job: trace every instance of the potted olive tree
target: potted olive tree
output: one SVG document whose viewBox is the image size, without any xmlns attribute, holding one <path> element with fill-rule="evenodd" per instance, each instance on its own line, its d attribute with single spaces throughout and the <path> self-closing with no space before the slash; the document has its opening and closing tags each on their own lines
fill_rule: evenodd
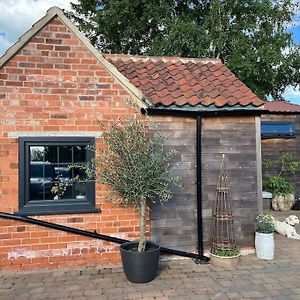
<svg viewBox="0 0 300 300">
<path fill-rule="evenodd" d="M 299 163 L 292 154 L 287 153 L 283 153 L 279 159 L 275 164 L 270 160 L 263 160 L 263 167 L 266 175 L 262 183 L 263 185 L 263 190 L 271 193 L 273 197 L 272 200 L 272 208 L 275 210 L 286 211 L 291 209 L 295 202 L 295 197 L 293 193 L 294 189 L 293 185 L 288 178 L 288 176 L 295 174 L 299 167 Z M 272 170 L 274 174 L 270 174 L 270 170 Z"/>
<path fill-rule="evenodd" d="M 150 124 L 147 118 L 143 119 L 127 119 L 113 123 L 103 129 L 103 138 L 106 148 L 99 152 L 97 150 L 95 160 L 85 167 L 85 172 L 88 177 L 98 178 L 101 183 L 109 187 L 109 196 L 113 201 L 126 207 L 132 207 L 139 210 L 140 222 L 139 241 L 128 242 L 121 245 L 121 254 L 125 275 L 129 281 L 139 283 L 151 281 L 155 276 L 158 264 L 159 254 L 159 246 L 150 241 L 146 241 L 146 227 L 147 205 L 150 201 L 154 202 L 158 201 L 162 204 L 168 201 L 172 195 L 170 188 L 170 184 L 174 184 L 178 185 L 178 178 L 173 175 L 173 168 L 172 159 L 175 151 L 165 151 L 164 147 L 165 139 L 160 133 L 158 128 L 152 131 L 148 128 L 156 125 Z"/>
<path fill-rule="evenodd" d="M 258 258 L 266 260 L 270 260 L 273 259 L 274 255 L 274 219 L 271 214 L 266 213 L 264 213 L 257 216 L 257 229 L 255 235 L 255 244 L 256 254 Z"/>
</svg>

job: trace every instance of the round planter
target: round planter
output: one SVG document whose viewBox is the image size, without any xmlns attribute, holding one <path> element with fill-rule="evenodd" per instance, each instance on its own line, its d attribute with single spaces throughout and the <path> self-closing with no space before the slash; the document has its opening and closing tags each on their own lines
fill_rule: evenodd
<svg viewBox="0 0 300 300">
<path fill-rule="evenodd" d="M 121 245 L 120 248 L 124 272 L 128 280 L 134 283 L 144 283 L 152 281 L 155 278 L 158 266 L 159 257 L 160 253 L 160 247 L 156 244 L 150 241 L 147 241 L 146 246 L 146 250 L 143 252 L 137 252 L 138 242 L 136 241 L 132 242 L 127 242 Z"/>
<path fill-rule="evenodd" d="M 272 260 L 274 257 L 274 250 L 275 246 L 274 243 L 274 233 L 268 233 L 270 234 L 257 232 L 255 234 L 255 242 L 256 256 L 261 259 L 266 260 Z"/>
<path fill-rule="evenodd" d="M 237 265 L 238 265 L 240 258 L 240 254 L 239 254 L 235 256 L 228 257 L 215 255 L 210 252 L 210 260 L 211 264 L 217 267 L 223 267 L 227 268 L 230 267 L 234 267 Z"/>
<path fill-rule="evenodd" d="M 79 200 L 84 200 L 85 199 L 85 195 L 76 195 L 76 199 Z"/>
</svg>

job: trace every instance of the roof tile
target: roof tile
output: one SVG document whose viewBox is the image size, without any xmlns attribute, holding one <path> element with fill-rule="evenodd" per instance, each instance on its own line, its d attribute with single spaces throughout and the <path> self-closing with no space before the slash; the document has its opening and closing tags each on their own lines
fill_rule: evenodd
<svg viewBox="0 0 300 300">
<path fill-rule="evenodd" d="M 244 106 L 249 105 L 260 106 L 265 103 L 261 100 L 234 75 L 227 67 L 222 64 L 220 60 L 213 60 L 189 58 L 171 57 L 147 57 L 119 54 L 121 55 L 112 55 L 108 54 L 104 57 L 111 62 L 131 83 L 140 89 L 146 98 L 151 101 L 153 105 L 161 105 L 166 106 L 175 105 L 179 106 L 188 105 L 200 105 L 205 106 L 214 105 L 218 107 L 222 107 L 226 105 L 240 105 Z"/>
<path fill-rule="evenodd" d="M 300 112 L 300 105 L 295 104 L 284 101 L 266 101 L 264 105 L 264 108 L 269 111 L 272 112 L 292 112 L 290 113 Z"/>
</svg>

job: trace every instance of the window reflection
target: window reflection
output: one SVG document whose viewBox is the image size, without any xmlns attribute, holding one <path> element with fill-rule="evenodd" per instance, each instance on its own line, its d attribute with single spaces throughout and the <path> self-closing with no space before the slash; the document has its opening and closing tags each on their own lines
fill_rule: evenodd
<svg viewBox="0 0 300 300">
<path fill-rule="evenodd" d="M 41 146 L 33 146 L 31 147 L 30 148 L 30 161 L 44 161 L 44 151 L 45 147 Z"/>
<path fill-rule="evenodd" d="M 29 178 L 30 182 L 30 200 L 41 200 L 76 199 L 81 199 L 85 194 L 86 184 L 84 181 L 86 176 L 84 171 L 78 168 L 72 168 L 70 165 L 74 163 L 82 163 L 86 161 L 86 146 L 77 145 L 73 146 L 58 146 L 53 145 L 49 146 L 30 146 L 30 174 Z"/>
<path fill-rule="evenodd" d="M 32 200 L 43 199 L 51 199 L 52 197 L 51 193 L 51 189 L 53 185 L 55 174 L 53 166 L 49 163 L 39 162 L 31 162 L 30 165 L 30 197 Z"/>
</svg>

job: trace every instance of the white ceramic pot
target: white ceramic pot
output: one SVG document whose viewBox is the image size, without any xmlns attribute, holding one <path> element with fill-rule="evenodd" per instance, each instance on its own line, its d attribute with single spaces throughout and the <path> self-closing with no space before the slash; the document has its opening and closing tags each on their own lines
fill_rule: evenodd
<svg viewBox="0 0 300 300">
<path fill-rule="evenodd" d="M 256 256 L 261 259 L 268 260 L 270 260 L 274 258 L 274 250 L 275 246 L 274 241 L 274 233 L 269 233 L 269 234 L 257 232 L 255 234 L 255 242 Z"/>
</svg>

